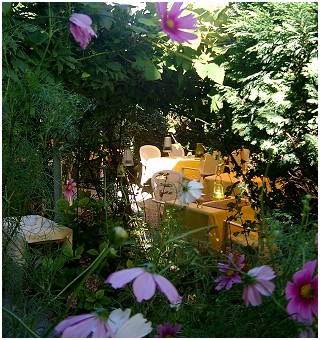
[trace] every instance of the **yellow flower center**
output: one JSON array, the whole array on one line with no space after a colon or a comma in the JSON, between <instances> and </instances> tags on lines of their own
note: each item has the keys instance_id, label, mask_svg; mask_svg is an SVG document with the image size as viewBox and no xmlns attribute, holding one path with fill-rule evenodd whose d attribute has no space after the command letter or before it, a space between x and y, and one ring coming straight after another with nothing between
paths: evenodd
<instances>
[{"instance_id":1,"label":"yellow flower center","mask_svg":"<svg viewBox=\"0 0 320 340\"><path fill-rule=\"evenodd\" d=\"M307 285L303 285L300 290L300 293L303 298L308 299L313 299L315 295L314 292L314 288L313 290L309 283L308 285L307 283Z\"/></svg>"},{"instance_id":2,"label":"yellow flower center","mask_svg":"<svg viewBox=\"0 0 320 340\"><path fill-rule=\"evenodd\" d=\"M172 19L168 19L166 22L166 26L169 28L173 28L174 26L174 21Z\"/></svg>"},{"instance_id":3,"label":"yellow flower center","mask_svg":"<svg viewBox=\"0 0 320 340\"><path fill-rule=\"evenodd\" d=\"M72 188L73 187L69 184L67 187L68 190L71 190Z\"/></svg>"},{"instance_id":4,"label":"yellow flower center","mask_svg":"<svg viewBox=\"0 0 320 340\"><path fill-rule=\"evenodd\" d=\"M232 276L234 274L234 270L230 269L229 269L226 274L228 275L226 276Z\"/></svg>"}]
</instances>

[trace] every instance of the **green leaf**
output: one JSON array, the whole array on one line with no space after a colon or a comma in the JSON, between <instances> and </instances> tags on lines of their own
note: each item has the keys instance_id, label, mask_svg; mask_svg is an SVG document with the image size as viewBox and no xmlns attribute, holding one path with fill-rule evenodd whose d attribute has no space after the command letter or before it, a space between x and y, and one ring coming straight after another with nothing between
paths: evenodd
<instances>
[{"instance_id":1,"label":"green leaf","mask_svg":"<svg viewBox=\"0 0 320 340\"><path fill-rule=\"evenodd\" d=\"M96 298L99 299L103 297L104 295L104 290L98 290L95 294Z\"/></svg>"},{"instance_id":2,"label":"green leaf","mask_svg":"<svg viewBox=\"0 0 320 340\"><path fill-rule=\"evenodd\" d=\"M65 241L63 244L62 248L62 252L65 256L69 258L73 258L73 252L69 244L68 245L68 241Z\"/></svg>"},{"instance_id":3,"label":"green leaf","mask_svg":"<svg viewBox=\"0 0 320 340\"><path fill-rule=\"evenodd\" d=\"M3 2L2 5L2 13L5 15L9 14L11 11L11 2Z\"/></svg>"},{"instance_id":4,"label":"green leaf","mask_svg":"<svg viewBox=\"0 0 320 340\"><path fill-rule=\"evenodd\" d=\"M99 18L99 22L101 25L103 27L108 30L110 29L114 21L113 17L111 16L114 15L110 12L106 12L105 8L104 8L98 13L100 14Z\"/></svg>"},{"instance_id":5,"label":"green leaf","mask_svg":"<svg viewBox=\"0 0 320 340\"><path fill-rule=\"evenodd\" d=\"M132 64L133 68L137 69L141 71L146 79L147 80L156 80L161 79L161 75L160 73L153 63L149 60L141 59L142 58L137 58L136 62L135 62Z\"/></svg>"},{"instance_id":6,"label":"green leaf","mask_svg":"<svg viewBox=\"0 0 320 340\"><path fill-rule=\"evenodd\" d=\"M78 247L75 251L75 258L79 259L80 258L82 253L83 253L84 249L84 247L80 246L82 247Z\"/></svg>"},{"instance_id":7,"label":"green leaf","mask_svg":"<svg viewBox=\"0 0 320 340\"><path fill-rule=\"evenodd\" d=\"M104 243L100 244L99 249L100 252L102 252L102 250L108 247L108 244L106 242L102 242Z\"/></svg>"},{"instance_id":8,"label":"green leaf","mask_svg":"<svg viewBox=\"0 0 320 340\"><path fill-rule=\"evenodd\" d=\"M62 211L64 211L68 209L69 205L67 200L63 198L59 199L56 203L57 210L58 209Z\"/></svg>"},{"instance_id":9,"label":"green leaf","mask_svg":"<svg viewBox=\"0 0 320 340\"><path fill-rule=\"evenodd\" d=\"M86 197L87 198L83 198L79 200L78 205L80 208L83 208L87 206L90 201L90 199Z\"/></svg>"},{"instance_id":10,"label":"green leaf","mask_svg":"<svg viewBox=\"0 0 320 340\"><path fill-rule=\"evenodd\" d=\"M89 302L95 302L96 300L96 299L92 297L90 297L86 298L86 301Z\"/></svg>"},{"instance_id":11,"label":"green leaf","mask_svg":"<svg viewBox=\"0 0 320 340\"><path fill-rule=\"evenodd\" d=\"M93 255L99 255L99 252L98 251L94 249L91 249L87 251L88 254Z\"/></svg>"},{"instance_id":12,"label":"green leaf","mask_svg":"<svg viewBox=\"0 0 320 340\"><path fill-rule=\"evenodd\" d=\"M200 61L196 61L194 64L196 71L201 78L204 79L207 77L212 80L221 85L223 84L223 82L225 74L224 68L214 63L206 64L201 63Z\"/></svg>"},{"instance_id":13,"label":"green leaf","mask_svg":"<svg viewBox=\"0 0 320 340\"><path fill-rule=\"evenodd\" d=\"M152 20L153 19L143 18L144 17L140 18L139 17L138 22L139 22L145 25L151 27L155 27L159 25Z\"/></svg>"},{"instance_id":14,"label":"green leaf","mask_svg":"<svg viewBox=\"0 0 320 340\"><path fill-rule=\"evenodd\" d=\"M111 304L112 301L111 298L107 297L108 296L103 296L103 297L99 299L99 302L103 304L104 306L107 305Z\"/></svg>"}]
</instances>

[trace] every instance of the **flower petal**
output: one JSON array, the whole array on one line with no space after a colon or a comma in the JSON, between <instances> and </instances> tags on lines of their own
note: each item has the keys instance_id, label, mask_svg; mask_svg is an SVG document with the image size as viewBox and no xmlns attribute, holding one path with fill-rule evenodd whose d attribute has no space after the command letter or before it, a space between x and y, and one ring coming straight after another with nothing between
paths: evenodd
<instances>
[{"instance_id":1,"label":"flower petal","mask_svg":"<svg viewBox=\"0 0 320 340\"><path fill-rule=\"evenodd\" d=\"M181 297L176 289L171 282L164 277L160 275L156 274L153 274L154 281L155 281L158 288L168 299L172 305L173 304L179 303L182 301L182 297Z\"/></svg>"},{"instance_id":2,"label":"flower petal","mask_svg":"<svg viewBox=\"0 0 320 340\"><path fill-rule=\"evenodd\" d=\"M145 336L151 332L152 331L151 322L146 322L148 321L144 318L142 314L138 313L139 314L136 314L132 317L116 332L115 336L118 338L141 338Z\"/></svg>"},{"instance_id":3,"label":"flower petal","mask_svg":"<svg viewBox=\"0 0 320 340\"><path fill-rule=\"evenodd\" d=\"M132 310L127 308L124 311L120 308L113 310L109 315L107 322L107 326L110 328L113 333L116 333L118 330L120 328L127 322L130 316L131 311Z\"/></svg>"},{"instance_id":4,"label":"flower petal","mask_svg":"<svg viewBox=\"0 0 320 340\"><path fill-rule=\"evenodd\" d=\"M83 315L70 316L63 320L55 327L55 331L59 334L61 333L67 328L71 326L84 321L91 318L95 318L95 315L91 314L81 314Z\"/></svg>"},{"instance_id":5,"label":"flower petal","mask_svg":"<svg viewBox=\"0 0 320 340\"><path fill-rule=\"evenodd\" d=\"M109 283L111 284L113 288L121 288L125 286L128 283L133 280L137 277L145 272L145 269L141 268L128 268L130 269L126 269L115 272L109 275L107 279L106 278L105 283Z\"/></svg>"},{"instance_id":6,"label":"flower petal","mask_svg":"<svg viewBox=\"0 0 320 340\"><path fill-rule=\"evenodd\" d=\"M98 325L100 321L99 320L95 315L93 318L90 318L86 320L73 325L65 329L61 336L64 338L82 338L87 337L91 334L90 333L94 331Z\"/></svg>"},{"instance_id":7,"label":"flower petal","mask_svg":"<svg viewBox=\"0 0 320 340\"><path fill-rule=\"evenodd\" d=\"M136 298L139 303L143 300L149 300L155 293L156 285L154 281L153 276L152 274L146 271L144 273L138 276L135 280L133 284L133 292Z\"/></svg>"}]
</instances>

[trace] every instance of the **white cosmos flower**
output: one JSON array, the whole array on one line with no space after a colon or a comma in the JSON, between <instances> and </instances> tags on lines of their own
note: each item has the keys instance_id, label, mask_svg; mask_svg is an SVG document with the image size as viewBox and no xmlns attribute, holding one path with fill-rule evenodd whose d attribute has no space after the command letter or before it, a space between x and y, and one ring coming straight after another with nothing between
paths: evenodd
<instances>
[{"instance_id":1,"label":"white cosmos flower","mask_svg":"<svg viewBox=\"0 0 320 340\"><path fill-rule=\"evenodd\" d=\"M111 312L109 316L107 322L107 326L108 332L109 337L124 338L141 338L148 334L152 331L151 322L147 322L141 313L136 314L130 318L131 309L128 308L123 311L122 309L117 309Z\"/></svg>"},{"instance_id":2,"label":"white cosmos flower","mask_svg":"<svg viewBox=\"0 0 320 340\"><path fill-rule=\"evenodd\" d=\"M195 181L197 180L193 180L186 183L183 183L183 187L181 192L179 192L179 200L182 205L185 205L196 201L196 199L200 198L202 195L202 191L203 187L202 183Z\"/></svg>"}]
</instances>

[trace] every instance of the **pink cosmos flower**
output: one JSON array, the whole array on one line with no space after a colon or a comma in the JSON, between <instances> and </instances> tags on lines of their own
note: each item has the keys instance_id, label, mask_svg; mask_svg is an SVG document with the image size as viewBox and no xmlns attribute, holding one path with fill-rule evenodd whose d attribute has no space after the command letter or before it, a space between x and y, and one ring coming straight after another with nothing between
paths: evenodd
<instances>
[{"instance_id":1,"label":"pink cosmos flower","mask_svg":"<svg viewBox=\"0 0 320 340\"><path fill-rule=\"evenodd\" d=\"M300 271L296 272L293 276L293 282L288 282L285 289L286 297L287 299L291 299L287 306L287 311L290 316L295 320L299 322L304 323L311 325L313 321L312 314L314 314L317 318L318 314L318 275L312 277L316 266L317 260L306 262Z\"/></svg>"},{"instance_id":2,"label":"pink cosmos flower","mask_svg":"<svg viewBox=\"0 0 320 340\"><path fill-rule=\"evenodd\" d=\"M270 296L273 292L276 286L269 280L275 279L275 274L271 267L264 265L265 266L258 267L248 271L247 275L248 275L253 282L245 286L242 297L247 307L251 304L252 306L256 306L262 304L261 295Z\"/></svg>"},{"instance_id":3,"label":"pink cosmos flower","mask_svg":"<svg viewBox=\"0 0 320 340\"><path fill-rule=\"evenodd\" d=\"M215 289L220 290L225 287L228 291L231 288L233 283L238 283L242 281L239 272L234 270L240 270L243 266L242 262L243 263L245 256L241 255L239 259L235 264L234 261L234 255L230 252L228 256L229 260L229 263L225 264L226 263L218 263L219 269L223 274L216 279L215 282L219 282Z\"/></svg>"},{"instance_id":4,"label":"pink cosmos flower","mask_svg":"<svg viewBox=\"0 0 320 340\"><path fill-rule=\"evenodd\" d=\"M155 293L156 287L167 297L171 304L176 304L181 303L182 299L176 289L169 280L162 276L158 274L154 274L150 272L143 268L129 268L131 269L126 269L115 272L109 275L105 282L111 284L113 288L122 288L128 283L133 280L133 292L136 298L139 303L143 300L148 300L152 298Z\"/></svg>"},{"instance_id":5,"label":"pink cosmos flower","mask_svg":"<svg viewBox=\"0 0 320 340\"><path fill-rule=\"evenodd\" d=\"M75 192L75 188L77 184L72 178L67 181L67 185L65 189L64 190L64 194L66 197L70 197L73 196L74 192Z\"/></svg>"},{"instance_id":6,"label":"pink cosmos flower","mask_svg":"<svg viewBox=\"0 0 320 340\"><path fill-rule=\"evenodd\" d=\"M142 314L138 313L130 318L131 309L124 310L120 309L116 309L111 312L107 319L105 315L105 311L68 317L59 323L55 328L55 330L58 334L62 333L62 338L83 338L87 337L98 338L141 338L148 334L152 331L151 322L146 322Z\"/></svg>"},{"instance_id":7,"label":"pink cosmos flower","mask_svg":"<svg viewBox=\"0 0 320 340\"><path fill-rule=\"evenodd\" d=\"M157 326L157 330L158 334L154 336L156 337L154 338L164 338L175 337L177 333L181 330L182 326L183 325L176 325L174 328L170 322L168 322L162 325L163 324L161 324Z\"/></svg>"},{"instance_id":8,"label":"pink cosmos flower","mask_svg":"<svg viewBox=\"0 0 320 340\"><path fill-rule=\"evenodd\" d=\"M176 41L179 43L182 43L197 38L198 35L183 31L183 29L190 29L195 30L197 27L196 26L197 19L191 14L182 17L178 17L184 10L179 8L184 4L181 2L174 2L169 12L167 8L168 2L156 2L155 5L157 10L157 14L161 21L160 26L164 33L168 35L173 42Z\"/></svg>"},{"instance_id":9,"label":"pink cosmos flower","mask_svg":"<svg viewBox=\"0 0 320 340\"><path fill-rule=\"evenodd\" d=\"M82 49L85 49L89 43L92 37L97 37L96 33L95 33L91 27L92 21L90 17L84 14L76 13L75 13L69 18L70 24L70 30L74 38L79 44Z\"/></svg>"}]
</instances>

